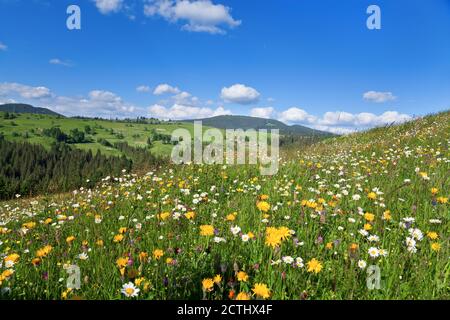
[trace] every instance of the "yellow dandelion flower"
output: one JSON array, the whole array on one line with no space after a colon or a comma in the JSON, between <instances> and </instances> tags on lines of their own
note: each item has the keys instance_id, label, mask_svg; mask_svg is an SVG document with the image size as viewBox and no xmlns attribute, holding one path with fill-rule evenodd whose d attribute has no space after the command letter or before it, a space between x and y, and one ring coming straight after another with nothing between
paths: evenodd
<instances>
[{"instance_id":1,"label":"yellow dandelion flower","mask_svg":"<svg viewBox=\"0 0 450 320\"><path fill-rule=\"evenodd\" d=\"M236 218L236 216L233 212L232 214L229 214L226 216L226 220L229 221L234 221Z\"/></svg>"},{"instance_id":2,"label":"yellow dandelion flower","mask_svg":"<svg viewBox=\"0 0 450 320\"><path fill-rule=\"evenodd\" d=\"M215 284L219 284L222 280L222 279L221 275L217 274L213 279L213 280Z\"/></svg>"},{"instance_id":3,"label":"yellow dandelion flower","mask_svg":"<svg viewBox=\"0 0 450 320\"><path fill-rule=\"evenodd\" d=\"M69 245L70 244L75 240L75 236L70 236L66 238L66 241Z\"/></svg>"},{"instance_id":4,"label":"yellow dandelion flower","mask_svg":"<svg viewBox=\"0 0 450 320\"><path fill-rule=\"evenodd\" d=\"M148 253L146 252L140 252L139 255L139 260L141 263L145 262L148 258Z\"/></svg>"},{"instance_id":5,"label":"yellow dandelion flower","mask_svg":"<svg viewBox=\"0 0 450 320\"><path fill-rule=\"evenodd\" d=\"M128 257L121 257L116 260L116 263L119 268L123 268L127 266L129 260Z\"/></svg>"},{"instance_id":6,"label":"yellow dandelion flower","mask_svg":"<svg viewBox=\"0 0 450 320\"><path fill-rule=\"evenodd\" d=\"M37 249L36 256L39 258L46 257L52 250L53 249L52 246L48 245L44 247L38 250Z\"/></svg>"},{"instance_id":7,"label":"yellow dandelion flower","mask_svg":"<svg viewBox=\"0 0 450 320\"><path fill-rule=\"evenodd\" d=\"M252 290L257 297L262 297L260 298L266 299L270 297L270 291L267 286L266 284L260 283L256 283L252 289Z\"/></svg>"},{"instance_id":8,"label":"yellow dandelion flower","mask_svg":"<svg viewBox=\"0 0 450 320\"><path fill-rule=\"evenodd\" d=\"M317 274L321 271L323 266L322 265L317 259L314 258L308 262L307 263L307 267L308 267L307 271L311 273L313 272Z\"/></svg>"},{"instance_id":9,"label":"yellow dandelion flower","mask_svg":"<svg viewBox=\"0 0 450 320\"><path fill-rule=\"evenodd\" d=\"M239 271L236 275L238 281L243 282L247 282L248 280L248 274L243 271Z\"/></svg>"},{"instance_id":10,"label":"yellow dandelion flower","mask_svg":"<svg viewBox=\"0 0 450 320\"><path fill-rule=\"evenodd\" d=\"M257 207L260 211L265 213L269 211L270 209L270 204L268 202L264 201L261 201L257 202Z\"/></svg>"},{"instance_id":11,"label":"yellow dandelion flower","mask_svg":"<svg viewBox=\"0 0 450 320\"><path fill-rule=\"evenodd\" d=\"M20 255L16 253L12 253L14 254L11 254L5 257L4 260L6 262L10 262L15 263L20 259Z\"/></svg>"},{"instance_id":12,"label":"yellow dandelion flower","mask_svg":"<svg viewBox=\"0 0 450 320\"><path fill-rule=\"evenodd\" d=\"M448 198L446 197L439 197L436 199L438 201L436 202L440 202L438 203L444 204L448 203Z\"/></svg>"},{"instance_id":13,"label":"yellow dandelion flower","mask_svg":"<svg viewBox=\"0 0 450 320\"><path fill-rule=\"evenodd\" d=\"M158 260L164 255L164 251L160 249L155 249L153 252L153 257L157 260Z\"/></svg>"},{"instance_id":14,"label":"yellow dandelion flower","mask_svg":"<svg viewBox=\"0 0 450 320\"><path fill-rule=\"evenodd\" d=\"M118 234L114 236L113 241L116 243L118 243L122 241L124 237L122 234Z\"/></svg>"},{"instance_id":15,"label":"yellow dandelion flower","mask_svg":"<svg viewBox=\"0 0 450 320\"><path fill-rule=\"evenodd\" d=\"M359 246L357 243L352 243L350 246L350 250L353 252L357 250L358 250Z\"/></svg>"},{"instance_id":16,"label":"yellow dandelion flower","mask_svg":"<svg viewBox=\"0 0 450 320\"><path fill-rule=\"evenodd\" d=\"M375 218L375 215L371 213L368 213L368 212L364 214L364 217L366 221L373 222Z\"/></svg>"},{"instance_id":17,"label":"yellow dandelion flower","mask_svg":"<svg viewBox=\"0 0 450 320\"><path fill-rule=\"evenodd\" d=\"M200 228L200 235L205 236L210 236L214 235L214 227L211 225L201 225Z\"/></svg>"},{"instance_id":18,"label":"yellow dandelion flower","mask_svg":"<svg viewBox=\"0 0 450 320\"><path fill-rule=\"evenodd\" d=\"M439 243L435 242L431 244L431 248L432 250L438 252L436 251L440 251L441 247L441 245Z\"/></svg>"},{"instance_id":19,"label":"yellow dandelion flower","mask_svg":"<svg viewBox=\"0 0 450 320\"><path fill-rule=\"evenodd\" d=\"M214 283L213 279L209 278L207 278L202 280L202 287L204 291L212 291L213 289Z\"/></svg>"},{"instance_id":20,"label":"yellow dandelion flower","mask_svg":"<svg viewBox=\"0 0 450 320\"><path fill-rule=\"evenodd\" d=\"M189 220L191 220L195 218L195 213L192 211L188 211L190 212L185 213L185 217Z\"/></svg>"},{"instance_id":21,"label":"yellow dandelion flower","mask_svg":"<svg viewBox=\"0 0 450 320\"><path fill-rule=\"evenodd\" d=\"M240 292L236 297L236 300L250 300L250 295L248 293L244 292Z\"/></svg>"},{"instance_id":22,"label":"yellow dandelion flower","mask_svg":"<svg viewBox=\"0 0 450 320\"><path fill-rule=\"evenodd\" d=\"M26 222L28 223L23 223L23 225L22 226L28 229L33 229L36 225L36 223L34 222Z\"/></svg>"},{"instance_id":23,"label":"yellow dandelion flower","mask_svg":"<svg viewBox=\"0 0 450 320\"><path fill-rule=\"evenodd\" d=\"M158 217L159 219L164 221L165 220L168 218L169 218L170 214L169 212L163 212L159 214Z\"/></svg>"},{"instance_id":24,"label":"yellow dandelion flower","mask_svg":"<svg viewBox=\"0 0 450 320\"><path fill-rule=\"evenodd\" d=\"M136 286L140 286L145 280L145 277L138 277L140 278L136 278L135 281L134 280Z\"/></svg>"},{"instance_id":25,"label":"yellow dandelion flower","mask_svg":"<svg viewBox=\"0 0 450 320\"><path fill-rule=\"evenodd\" d=\"M435 232L431 232L431 231L427 233L427 237L432 240L436 240L438 238L438 234Z\"/></svg>"},{"instance_id":26,"label":"yellow dandelion flower","mask_svg":"<svg viewBox=\"0 0 450 320\"><path fill-rule=\"evenodd\" d=\"M36 266L40 264L41 260L40 258L33 258L31 262L34 266Z\"/></svg>"}]
</instances>

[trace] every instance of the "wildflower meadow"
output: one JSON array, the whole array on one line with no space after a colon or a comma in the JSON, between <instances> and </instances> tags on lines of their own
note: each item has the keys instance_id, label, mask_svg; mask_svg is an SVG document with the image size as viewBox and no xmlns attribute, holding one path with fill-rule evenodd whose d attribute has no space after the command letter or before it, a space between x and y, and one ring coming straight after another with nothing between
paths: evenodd
<instances>
[{"instance_id":1,"label":"wildflower meadow","mask_svg":"<svg viewBox=\"0 0 450 320\"><path fill-rule=\"evenodd\" d=\"M345 136L326 139L311 146L286 150L280 153L279 173L272 176L261 176L258 165L164 165L144 174L124 173L116 177L105 177L97 187L90 189L80 188L72 193L3 202L0 209L0 299L144 299L235 300L264 299L284 300L349 299L450 299L449 223L450 113L444 112L394 126L387 126ZM377 286L368 286L373 276L377 277ZM368 269L377 267L375 275Z\"/></svg>"}]
</instances>

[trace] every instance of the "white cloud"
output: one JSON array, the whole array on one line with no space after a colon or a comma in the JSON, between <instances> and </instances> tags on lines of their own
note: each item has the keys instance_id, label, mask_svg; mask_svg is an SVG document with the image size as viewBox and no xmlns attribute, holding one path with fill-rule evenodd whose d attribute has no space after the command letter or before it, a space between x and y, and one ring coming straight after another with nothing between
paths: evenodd
<instances>
[{"instance_id":1,"label":"white cloud","mask_svg":"<svg viewBox=\"0 0 450 320\"><path fill-rule=\"evenodd\" d=\"M231 28L241 25L241 21L234 19L230 13L231 9L221 4L215 4L208 0L147 0L147 4L144 5L144 14L147 16L153 16L158 15L171 22L176 22L181 21L186 22L181 29L193 32L205 32L213 34L222 34L226 33L222 26L227 26Z\"/></svg>"},{"instance_id":2,"label":"white cloud","mask_svg":"<svg viewBox=\"0 0 450 320\"><path fill-rule=\"evenodd\" d=\"M351 125L355 123L356 121L356 116L350 113L346 112L326 112L322 117L322 119L320 119L320 124L325 126L336 125L338 124L343 125Z\"/></svg>"},{"instance_id":3,"label":"white cloud","mask_svg":"<svg viewBox=\"0 0 450 320\"><path fill-rule=\"evenodd\" d=\"M254 117L263 118L271 118L274 112L274 108L272 107L267 107L263 108L252 108L250 114L250 116Z\"/></svg>"},{"instance_id":4,"label":"white cloud","mask_svg":"<svg viewBox=\"0 0 450 320\"><path fill-rule=\"evenodd\" d=\"M311 128L318 130L332 133L340 135L344 135L353 133L357 131L358 130L354 128L340 127L336 127L321 125L312 125Z\"/></svg>"},{"instance_id":5,"label":"white cloud","mask_svg":"<svg viewBox=\"0 0 450 320\"><path fill-rule=\"evenodd\" d=\"M145 85L140 85L142 86L138 86L136 89L137 92L141 93L145 93L150 92L150 87Z\"/></svg>"},{"instance_id":6,"label":"white cloud","mask_svg":"<svg viewBox=\"0 0 450 320\"><path fill-rule=\"evenodd\" d=\"M59 65L68 67L72 67L72 63L67 61L60 60L60 59L55 58L50 60L49 59L49 63L55 65Z\"/></svg>"},{"instance_id":7,"label":"white cloud","mask_svg":"<svg viewBox=\"0 0 450 320\"><path fill-rule=\"evenodd\" d=\"M226 101L241 104L249 104L257 102L259 100L260 94L258 91L251 87L246 86L242 84L235 84L230 87L226 87L222 88L221 93L221 98Z\"/></svg>"},{"instance_id":8,"label":"white cloud","mask_svg":"<svg viewBox=\"0 0 450 320\"><path fill-rule=\"evenodd\" d=\"M0 42L0 51L6 51L8 48L4 43Z\"/></svg>"},{"instance_id":9,"label":"white cloud","mask_svg":"<svg viewBox=\"0 0 450 320\"><path fill-rule=\"evenodd\" d=\"M279 120L288 124L295 123L313 123L316 119L315 117L309 114L304 110L296 107L292 107L280 113L278 117Z\"/></svg>"},{"instance_id":10,"label":"white cloud","mask_svg":"<svg viewBox=\"0 0 450 320\"><path fill-rule=\"evenodd\" d=\"M0 99L0 105L5 104L13 103L17 103L17 101L13 99L8 99L4 100Z\"/></svg>"},{"instance_id":11,"label":"white cloud","mask_svg":"<svg viewBox=\"0 0 450 320\"><path fill-rule=\"evenodd\" d=\"M222 115L228 115L232 112L221 107L214 109L202 107L198 107L175 104L169 108L158 104L156 104L149 107L149 116L164 120L172 119L170 120L179 120L198 119L205 118Z\"/></svg>"},{"instance_id":12,"label":"white cloud","mask_svg":"<svg viewBox=\"0 0 450 320\"><path fill-rule=\"evenodd\" d=\"M51 92L48 88L41 86L36 87L15 83L0 83L0 97L3 102L17 101L22 102L29 103L37 107L45 107L57 112L67 115L73 116L77 115L94 117L98 116L105 117L133 117L137 115L139 111L145 112L130 103L125 102L122 98L113 92L100 90L93 90L89 92L87 96L77 96L73 97L59 96Z\"/></svg>"},{"instance_id":13,"label":"white cloud","mask_svg":"<svg viewBox=\"0 0 450 320\"><path fill-rule=\"evenodd\" d=\"M103 14L107 14L115 12L117 12L122 8L123 0L92 0L95 2L96 6L101 13Z\"/></svg>"},{"instance_id":14,"label":"white cloud","mask_svg":"<svg viewBox=\"0 0 450 320\"><path fill-rule=\"evenodd\" d=\"M52 95L49 89L45 87L41 86L35 87L24 85L17 83L0 83L0 96L11 95L18 95L23 98L30 99L38 99L50 97Z\"/></svg>"},{"instance_id":15,"label":"white cloud","mask_svg":"<svg viewBox=\"0 0 450 320\"><path fill-rule=\"evenodd\" d=\"M117 117L134 117L139 108L131 104L126 102L119 96L113 92L100 90L93 90L89 92L87 97L70 97L58 96L48 101L47 104L53 110L68 115L96 116L116 118Z\"/></svg>"},{"instance_id":16,"label":"white cloud","mask_svg":"<svg viewBox=\"0 0 450 320\"><path fill-rule=\"evenodd\" d=\"M388 101L392 101L396 99L396 97L391 93L393 92L382 92L372 91L368 91L363 94L363 99L372 102L379 103L383 103Z\"/></svg>"},{"instance_id":17,"label":"white cloud","mask_svg":"<svg viewBox=\"0 0 450 320\"><path fill-rule=\"evenodd\" d=\"M176 94L180 93L180 91L177 87L173 87L167 84L160 84L154 89L153 94L156 95L161 95L170 93L171 94Z\"/></svg>"},{"instance_id":18,"label":"white cloud","mask_svg":"<svg viewBox=\"0 0 450 320\"><path fill-rule=\"evenodd\" d=\"M304 110L293 107L278 114L278 118L279 120L288 124L299 124L306 125L319 130L327 131L339 134L345 134L378 126L393 124L397 124L412 120L412 117L406 114L402 114L396 111L387 111L379 115L365 112L353 114L348 112L326 112L320 117L313 116Z\"/></svg>"}]
</instances>

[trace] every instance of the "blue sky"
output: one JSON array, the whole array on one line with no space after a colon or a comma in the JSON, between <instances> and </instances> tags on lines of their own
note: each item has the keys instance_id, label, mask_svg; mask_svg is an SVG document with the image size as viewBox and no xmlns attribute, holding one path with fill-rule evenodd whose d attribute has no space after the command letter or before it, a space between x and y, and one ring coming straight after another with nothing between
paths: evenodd
<instances>
[{"instance_id":1,"label":"blue sky","mask_svg":"<svg viewBox=\"0 0 450 320\"><path fill-rule=\"evenodd\" d=\"M50 108L67 115L81 115L111 117L151 116L176 119L206 117L219 114L257 115L336 132L346 132L396 121L404 121L413 116L448 109L450 105L450 0L444 0L348 0L344 1L322 0L76 0L69 1L32 0L0 0L0 102L17 101ZM71 3L81 7L81 30L68 30L66 26L66 9ZM366 26L367 6L377 4L381 10L381 30L369 30Z\"/></svg>"}]
</instances>

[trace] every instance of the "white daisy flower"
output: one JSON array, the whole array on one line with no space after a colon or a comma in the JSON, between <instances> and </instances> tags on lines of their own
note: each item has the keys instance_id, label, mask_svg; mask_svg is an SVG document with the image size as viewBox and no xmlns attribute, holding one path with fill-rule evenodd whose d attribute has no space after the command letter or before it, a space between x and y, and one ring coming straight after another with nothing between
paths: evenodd
<instances>
[{"instance_id":1,"label":"white daisy flower","mask_svg":"<svg viewBox=\"0 0 450 320\"><path fill-rule=\"evenodd\" d=\"M358 263L358 267L363 270L364 269L365 269L367 265L366 261L362 260L359 260Z\"/></svg>"},{"instance_id":2,"label":"white daisy flower","mask_svg":"<svg viewBox=\"0 0 450 320\"><path fill-rule=\"evenodd\" d=\"M236 225L236 226L230 228L231 231L233 235L237 235L241 230L241 228Z\"/></svg>"},{"instance_id":3,"label":"white daisy flower","mask_svg":"<svg viewBox=\"0 0 450 320\"><path fill-rule=\"evenodd\" d=\"M123 294L127 297L137 297L140 291L140 289L135 287L135 285L131 282L130 282L123 285L121 292Z\"/></svg>"},{"instance_id":4,"label":"white daisy flower","mask_svg":"<svg viewBox=\"0 0 450 320\"><path fill-rule=\"evenodd\" d=\"M225 239L221 237L214 237L214 241L215 243L226 242L226 239Z\"/></svg>"},{"instance_id":5,"label":"white daisy flower","mask_svg":"<svg viewBox=\"0 0 450 320\"><path fill-rule=\"evenodd\" d=\"M295 263L297 267L302 268L304 266L303 259L301 257L297 257L295 260Z\"/></svg>"},{"instance_id":6,"label":"white daisy flower","mask_svg":"<svg viewBox=\"0 0 450 320\"><path fill-rule=\"evenodd\" d=\"M78 258L81 260L87 260L89 258L87 254L84 252L80 254L79 253Z\"/></svg>"},{"instance_id":7,"label":"white daisy flower","mask_svg":"<svg viewBox=\"0 0 450 320\"><path fill-rule=\"evenodd\" d=\"M294 259L290 256L284 256L282 259L284 263L288 264L292 264L294 261Z\"/></svg>"},{"instance_id":8,"label":"white daisy flower","mask_svg":"<svg viewBox=\"0 0 450 320\"><path fill-rule=\"evenodd\" d=\"M379 255L379 249L375 247L372 247L368 249L368 254L373 258L377 258Z\"/></svg>"}]
</instances>

